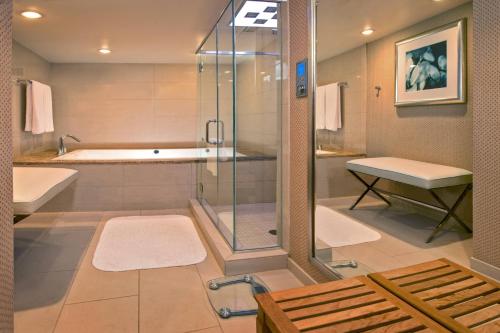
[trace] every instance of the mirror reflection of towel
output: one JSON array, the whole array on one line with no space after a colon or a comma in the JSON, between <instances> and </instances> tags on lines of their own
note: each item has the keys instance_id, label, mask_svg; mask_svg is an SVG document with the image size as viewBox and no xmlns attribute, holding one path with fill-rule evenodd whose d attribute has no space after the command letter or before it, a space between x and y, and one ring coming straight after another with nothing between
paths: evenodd
<instances>
[{"instance_id":1,"label":"mirror reflection of towel","mask_svg":"<svg viewBox=\"0 0 500 333\"><path fill-rule=\"evenodd\" d=\"M336 131L342 127L341 110L341 99L340 84L336 83L325 86L325 127L327 130Z\"/></svg>"},{"instance_id":2,"label":"mirror reflection of towel","mask_svg":"<svg viewBox=\"0 0 500 333\"><path fill-rule=\"evenodd\" d=\"M316 129L324 129L332 131L336 131L342 127L341 104L341 95L339 83L333 83L328 85L318 87L316 94Z\"/></svg>"},{"instance_id":3,"label":"mirror reflection of towel","mask_svg":"<svg viewBox=\"0 0 500 333\"><path fill-rule=\"evenodd\" d=\"M33 134L40 134L54 131L52 100L52 95L50 86L41 83L36 81L32 81L27 84L26 97L26 114L25 131L30 132Z\"/></svg>"}]
</instances>

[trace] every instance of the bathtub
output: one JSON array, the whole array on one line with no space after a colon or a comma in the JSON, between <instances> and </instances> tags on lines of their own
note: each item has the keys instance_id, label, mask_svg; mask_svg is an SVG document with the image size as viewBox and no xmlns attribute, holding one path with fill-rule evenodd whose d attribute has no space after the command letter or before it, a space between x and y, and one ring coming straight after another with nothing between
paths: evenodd
<instances>
[{"instance_id":1,"label":"bathtub","mask_svg":"<svg viewBox=\"0 0 500 333\"><path fill-rule=\"evenodd\" d=\"M195 148L173 149L86 149L76 150L55 158L53 160L64 161L85 161L94 160L111 161L156 160L173 160L200 159L215 158L219 155L219 158L229 158L233 157L233 147L225 147L220 149L217 156L217 148ZM237 153L235 157L244 157L245 154Z\"/></svg>"}]
</instances>

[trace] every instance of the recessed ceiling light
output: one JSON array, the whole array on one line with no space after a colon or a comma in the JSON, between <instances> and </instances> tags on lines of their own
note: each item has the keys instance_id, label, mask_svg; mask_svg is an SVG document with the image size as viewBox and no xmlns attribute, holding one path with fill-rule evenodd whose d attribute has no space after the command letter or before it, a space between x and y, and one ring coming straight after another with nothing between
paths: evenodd
<instances>
[{"instance_id":1,"label":"recessed ceiling light","mask_svg":"<svg viewBox=\"0 0 500 333\"><path fill-rule=\"evenodd\" d=\"M43 17L44 16L40 13L35 11L25 11L21 13L22 16L29 19L39 19Z\"/></svg>"},{"instance_id":2,"label":"recessed ceiling light","mask_svg":"<svg viewBox=\"0 0 500 333\"><path fill-rule=\"evenodd\" d=\"M98 50L101 54L107 54L111 53L111 50L107 48L102 48Z\"/></svg>"},{"instance_id":3,"label":"recessed ceiling light","mask_svg":"<svg viewBox=\"0 0 500 333\"><path fill-rule=\"evenodd\" d=\"M375 30L371 28L365 28L361 33L366 36L368 36L374 33Z\"/></svg>"}]
</instances>

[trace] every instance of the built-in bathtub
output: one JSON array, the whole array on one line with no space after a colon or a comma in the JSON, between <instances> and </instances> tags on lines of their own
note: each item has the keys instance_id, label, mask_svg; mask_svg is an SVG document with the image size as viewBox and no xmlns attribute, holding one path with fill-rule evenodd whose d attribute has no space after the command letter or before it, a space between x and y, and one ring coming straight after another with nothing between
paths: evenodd
<instances>
[{"instance_id":1,"label":"built-in bathtub","mask_svg":"<svg viewBox=\"0 0 500 333\"><path fill-rule=\"evenodd\" d=\"M199 178L210 185L205 187L205 192L212 190L211 182L221 181L225 185L232 184L232 165L233 147L224 147L217 152L217 148L148 149L78 149L58 157L55 151L47 151L19 157L15 159L15 167L30 166L71 168L79 171L79 179L39 210L53 212L62 211L122 211L158 210L177 208L187 208L190 199L196 198ZM237 184L239 191L238 203L276 202L276 157L246 151L237 153ZM222 204L230 204L230 191L225 190L214 194ZM221 162L218 168L212 168L217 158ZM213 175L214 169L219 171L221 178ZM207 167L208 162L211 166Z\"/></svg>"}]
</instances>

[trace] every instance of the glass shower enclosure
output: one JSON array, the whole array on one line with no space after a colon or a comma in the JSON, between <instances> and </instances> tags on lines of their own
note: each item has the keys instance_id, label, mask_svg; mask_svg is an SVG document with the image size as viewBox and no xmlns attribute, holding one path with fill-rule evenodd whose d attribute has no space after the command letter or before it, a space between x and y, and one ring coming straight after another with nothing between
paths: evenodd
<instances>
[{"instance_id":1,"label":"glass shower enclosure","mask_svg":"<svg viewBox=\"0 0 500 333\"><path fill-rule=\"evenodd\" d=\"M197 164L197 198L207 214L234 251L262 249L281 246L281 121L282 65L281 14L280 2L270 1L231 0L210 33L197 50L199 121L197 143L199 148L203 148L203 160Z\"/></svg>"}]
</instances>

